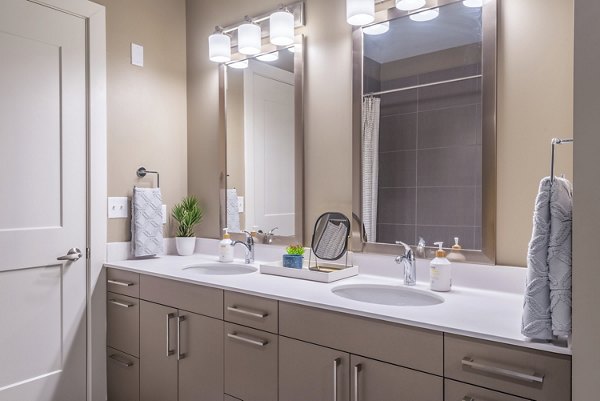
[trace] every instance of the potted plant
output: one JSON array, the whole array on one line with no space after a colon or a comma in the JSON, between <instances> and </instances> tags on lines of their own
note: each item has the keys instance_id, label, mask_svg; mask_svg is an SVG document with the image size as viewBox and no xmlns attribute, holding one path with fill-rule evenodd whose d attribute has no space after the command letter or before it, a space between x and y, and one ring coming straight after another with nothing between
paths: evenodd
<instances>
[{"instance_id":1,"label":"potted plant","mask_svg":"<svg viewBox=\"0 0 600 401\"><path fill-rule=\"evenodd\" d=\"M200 206L197 199L191 195L183 199L180 203L175 205L172 210L172 216L178 223L178 227L176 237L176 246L178 254L184 256L192 255L194 252L196 239L194 231L194 227L202 220L204 212Z\"/></svg>"},{"instance_id":2,"label":"potted plant","mask_svg":"<svg viewBox=\"0 0 600 401\"><path fill-rule=\"evenodd\" d=\"M285 267L301 269L303 266L303 261L304 247L300 244L295 244L288 246L286 250L287 254L283 255L283 266Z\"/></svg>"}]
</instances>

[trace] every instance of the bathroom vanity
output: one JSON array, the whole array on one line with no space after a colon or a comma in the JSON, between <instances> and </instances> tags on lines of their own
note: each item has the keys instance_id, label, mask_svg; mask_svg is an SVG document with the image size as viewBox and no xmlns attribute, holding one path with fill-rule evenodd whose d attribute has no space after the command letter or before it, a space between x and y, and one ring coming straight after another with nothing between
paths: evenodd
<instances>
[{"instance_id":1,"label":"bathroom vanity","mask_svg":"<svg viewBox=\"0 0 600 401\"><path fill-rule=\"evenodd\" d=\"M475 295L465 289L446 295L444 304L424 307L377 306L370 309L357 302L341 298L331 293L336 284L315 283L253 273L225 275L200 274L187 267L199 259L168 257L145 261L126 261L107 264L108 356L108 400L113 401L185 401L189 400L262 401L330 400L345 401L465 401L469 400L504 401L568 401L571 393L571 359L568 349L548 344L530 343L507 334L501 326L512 320L499 316L498 310L477 311L477 305L435 323L435 308L445 308L443 315L462 305L473 305ZM472 321L489 314L488 332L473 332ZM375 281L375 277L363 277L350 280ZM480 298L480 307L485 310L487 300ZM451 326L447 322L457 318L464 319Z\"/></svg>"}]
</instances>

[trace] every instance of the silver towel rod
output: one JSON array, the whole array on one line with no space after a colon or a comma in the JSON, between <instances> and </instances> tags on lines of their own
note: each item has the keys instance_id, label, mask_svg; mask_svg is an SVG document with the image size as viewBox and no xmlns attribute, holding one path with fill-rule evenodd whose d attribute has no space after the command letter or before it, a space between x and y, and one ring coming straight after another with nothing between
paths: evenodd
<instances>
[{"instance_id":1,"label":"silver towel rod","mask_svg":"<svg viewBox=\"0 0 600 401\"><path fill-rule=\"evenodd\" d=\"M152 174L156 174L157 178L157 188L160 188L160 182L159 173L156 171L152 171L148 170L144 167L140 167L136 172L137 176L141 178L145 177L147 173Z\"/></svg>"},{"instance_id":2,"label":"silver towel rod","mask_svg":"<svg viewBox=\"0 0 600 401\"><path fill-rule=\"evenodd\" d=\"M551 156L550 177L551 183L555 182L554 181L554 175L555 155L555 145L568 144L573 143L575 139L571 138L567 138L563 139L559 138L553 138L551 141Z\"/></svg>"},{"instance_id":3,"label":"silver towel rod","mask_svg":"<svg viewBox=\"0 0 600 401\"><path fill-rule=\"evenodd\" d=\"M483 78L481 74L477 74L479 75L475 75L457 78L440 81L427 83L405 87L374 92L363 94L363 97L367 97L378 96L392 93L399 92L416 89L433 86L450 83L453 83L468 80L479 78Z\"/></svg>"}]
</instances>

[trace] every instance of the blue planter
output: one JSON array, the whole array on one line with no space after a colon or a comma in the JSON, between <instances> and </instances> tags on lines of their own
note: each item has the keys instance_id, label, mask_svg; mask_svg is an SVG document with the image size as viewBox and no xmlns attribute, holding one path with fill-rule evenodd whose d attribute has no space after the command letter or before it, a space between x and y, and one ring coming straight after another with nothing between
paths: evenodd
<instances>
[{"instance_id":1,"label":"blue planter","mask_svg":"<svg viewBox=\"0 0 600 401\"><path fill-rule=\"evenodd\" d=\"M284 255L283 256L283 266L285 267L292 268L301 269L303 264L303 255L290 255L286 254Z\"/></svg>"}]
</instances>

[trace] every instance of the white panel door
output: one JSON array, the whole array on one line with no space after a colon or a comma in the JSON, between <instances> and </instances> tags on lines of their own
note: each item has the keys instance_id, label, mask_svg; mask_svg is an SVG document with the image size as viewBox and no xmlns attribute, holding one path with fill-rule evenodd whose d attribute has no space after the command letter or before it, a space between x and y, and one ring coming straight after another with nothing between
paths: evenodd
<instances>
[{"instance_id":1,"label":"white panel door","mask_svg":"<svg viewBox=\"0 0 600 401\"><path fill-rule=\"evenodd\" d=\"M278 227L277 235L290 236L295 235L295 134L294 111L294 77L292 73L251 60L250 66L244 75L245 118L246 166L246 223L249 228L256 226L266 232L273 228Z\"/></svg>"},{"instance_id":2,"label":"white panel door","mask_svg":"<svg viewBox=\"0 0 600 401\"><path fill-rule=\"evenodd\" d=\"M86 164L86 25L84 19L24 0L0 0L0 362L0 401L84 401L86 397ZM66 254L70 248L79 248L84 256L75 261L56 260Z\"/></svg>"}]
</instances>

